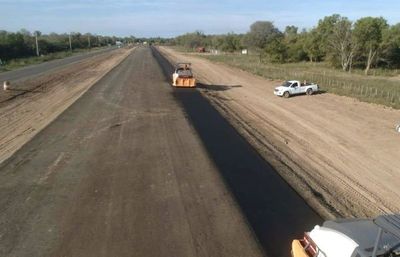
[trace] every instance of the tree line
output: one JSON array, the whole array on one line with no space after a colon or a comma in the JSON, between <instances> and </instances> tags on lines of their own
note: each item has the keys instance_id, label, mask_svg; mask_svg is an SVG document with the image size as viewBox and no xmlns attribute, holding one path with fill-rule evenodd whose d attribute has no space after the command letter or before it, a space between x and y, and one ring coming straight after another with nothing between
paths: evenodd
<instances>
[{"instance_id":1,"label":"tree line","mask_svg":"<svg viewBox=\"0 0 400 257\"><path fill-rule=\"evenodd\" d=\"M217 49L227 52L234 52L245 48L250 49L260 55L260 60L265 61L282 63L307 61L314 62L326 61L336 68L340 68L344 71L351 71L353 67L364 68L366 75L372 67L395 68L400 68L400 23L390 26L383 17L363 17L354 22L338 14L334 14L320 19L317 25L309 30L300 30L295 26L287 26L284 31L280 31L271 21L256 21L250 27L249 31L245 34L230 33L222 35L206 35L199 31L182 35L175 38L172 43L189 48L204 47Z\"/></svg>"},{"instance_id":2,"label":"tree line","mask_svg":"<svg viewBox=\"0 0 400 257\"><path fill-rule=\"evenodd\" d=\"M47 34L43 34L39 31L31 32L22 28L19 32L9 32L4 30L0 30L0 59L6 61L12 59L22 58L40 55L45 55L51 53L76 49L84 49L86 48L106 46L110 44L112 45L116 43L116 41L131 42L135 39L132 37L126 37L124 38L112 36L106 36L94 35L89 33L83 34L79 33L61 34L53 33ZM36 47L38 44L38 50Z\"/></svg>"}]
</instances>

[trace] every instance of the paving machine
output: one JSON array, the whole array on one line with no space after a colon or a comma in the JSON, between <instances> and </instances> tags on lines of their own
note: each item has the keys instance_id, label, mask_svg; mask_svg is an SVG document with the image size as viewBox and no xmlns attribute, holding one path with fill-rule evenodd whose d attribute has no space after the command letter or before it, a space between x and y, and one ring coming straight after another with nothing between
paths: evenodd
<instances>
[{"instance_id":1,"label":"paving machine","mask_svg":"<svg viewBox=\"0 0 400 257\"><path fill-rule=\"evenodd\" d=\"M191 67L191 63L177 63L175 67L175 71L172 75L172 86L177 87L195 87L196 85L196 81L193 75Z\"/></svg>"}]
</instances>

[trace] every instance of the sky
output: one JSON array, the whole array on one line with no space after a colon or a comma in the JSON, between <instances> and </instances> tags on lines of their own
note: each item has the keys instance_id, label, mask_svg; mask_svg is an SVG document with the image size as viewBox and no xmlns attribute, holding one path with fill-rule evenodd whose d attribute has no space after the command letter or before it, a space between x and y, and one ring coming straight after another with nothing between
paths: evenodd
<instances>
[{"instance_id":1,"label":"sky","mask_svg":"<svg viewBox=\"0 0 400 257\"><path fill-rule=\"evenodd\" d=\"M43 0L0 0L0 30L17 31L23 28L31 31L38 30L44 33L54 32L58 33L73 32L89 33L104 35L147 37L172 37L189 32L199 30L207 34L218 34L231 32L238 33L246 33L253 22L260 20L274 21L275 26L282 30L289 25L294 25L300 28L310 29L317 24L319 19L336 13L349 18L354 21L361 17L370 16L382 16L388 20L389 24L395 24L400 22L400 0L277 0L273 1L267 0L223 0L219 1L205 0L155 0L151 1L137 0Z\"/></svg>"}]
</instances>

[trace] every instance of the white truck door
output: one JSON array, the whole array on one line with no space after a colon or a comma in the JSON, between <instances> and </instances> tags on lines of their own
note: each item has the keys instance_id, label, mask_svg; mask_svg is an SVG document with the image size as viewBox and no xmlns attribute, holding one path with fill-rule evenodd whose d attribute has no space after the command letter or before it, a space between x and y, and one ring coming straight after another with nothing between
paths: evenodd
<instances>
[{"instance_id":1,"label":"white truck door","mask_svg":"<svg viewBox=\"0 0 400 257\"><path fill-rule=\"evenodd\" d=\"M297 94L301 93L301 88L298 82L294 82L291 86L292 95L293 94Z\"/></svg>"}]
</instances>

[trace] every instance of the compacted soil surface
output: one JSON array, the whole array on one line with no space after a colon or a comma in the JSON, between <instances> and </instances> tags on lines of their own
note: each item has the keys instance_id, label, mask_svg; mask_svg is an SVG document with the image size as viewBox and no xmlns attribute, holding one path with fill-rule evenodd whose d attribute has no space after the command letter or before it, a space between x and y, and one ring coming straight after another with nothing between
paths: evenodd
<instances>
[{"instance_id":1,"label":"compacted soil surface","mask_svg":"<svg viewBox=\"0 0 400 257\"><path fill-rule=\"evenodd\" d=\"M41 74L34 77L30 76L26 77L23 76L18 79L12 81L8 91L0 90L0 163L9 157L74 102L97 81L129 55L132 49L121 49L112 51L101 51L94 55L87 56L82 60L63 67L59 67L56 71L48 72L42 71L43 67L39 65ZM35 70L35 66L29 70Z\"/></svg>"},{"instance_id":2,"label":"compacted soil surface","mask_svg":"<svg viewBox=\"0 0 400 257\"><path fill-rule=\"evenodd\" d=\"M176 89L171 87L169 79L172 67L153 47L139 47L135 49L121 49L100 54L28 80L13 81L10 91L1 92L0 125L2 132L0 140L0 256L21 257L137 256L146 257L164 256L185 257L262 256L289 257L291 240L302 237L303 232L322 222L321 218L304 200L197 89Z\"/></svg>"},{"instance_id":3,"label":"compacted soil surface","mask_svg":"<svg viewBox=\"0 0 400 257\"><path fill-rule=\"evenodd\" d=\"M288 182L325 218L342 217L370 217L381 213L400 212L400 134L393 129L400 121L400 111L362 102L346 97L323 93L310 96L297 96L286 99L274 96L273 90L281 81L271 81L238 69L222 64L212 62L194 55L184 54L165 47L158 48L171 62L191 62L196 76L199 81L199 89L257 150L265 159L269 161Z\"/></svg>"}]
</instances>

